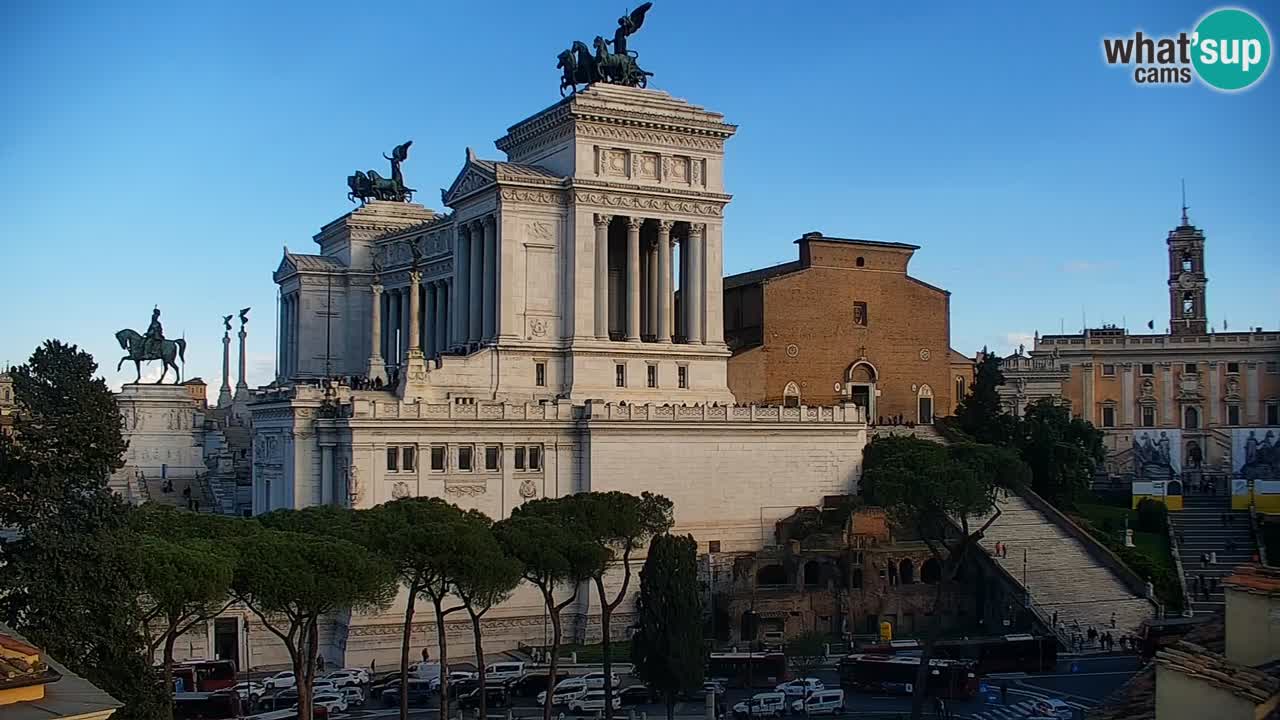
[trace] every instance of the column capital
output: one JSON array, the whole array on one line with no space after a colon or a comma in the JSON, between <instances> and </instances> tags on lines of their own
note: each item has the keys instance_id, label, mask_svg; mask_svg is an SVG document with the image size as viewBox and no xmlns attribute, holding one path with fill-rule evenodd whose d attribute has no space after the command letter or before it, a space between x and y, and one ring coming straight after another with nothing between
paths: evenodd
<instances>
[{"instance_id":1,"label":"column capital","mask_svg":"<svg viewBox=\"0 0 1280 720\"><path fill-rule=\"evenodd\" d=\"M483 218L476 218L467 222L471 233L483 234L483 225L484 221Z\"/></svg>"},{"instance_id":2,"label":"column capital","mask_svg":"<svg viewBox=\"0 0 1280 720\"><path fill-rule=\"evenodd\" d=\"M666 219L658 219L656 222L659 233L665 233L669 234L675 223L674 221Z\"/></svg>"},{"instance_id":3,"label":"column capital","mask_svg":"<svg viewBox=\"0 0 1280 720\"><path fill-rule=\"evenodd\" d=\"M412 285L416 285L420 284L422 275L421 271L417 270L410 270L408 274L409 280Z\"/></svg>"},{"instance_id":4,"label":"column capital","mask_svg":"<svg viewBox=\"0 0 1280 720\"><path fill-rule=\"evenodd\" d=\"M496 228L496 216L491 213L484 216L480 221L486 229L492 229Z\"/></svg>"},{"instance_id":5,"label":"column capital","mask_svg":"<svg viewBox=\"0 0 1280 720\"><path fill-rule=\"evenodd\" d=\"M638 230L645 220L643 217L628 216L626 220L626 225L629 230Z\"/></svg>"},{"instance_id":6,"label":"column capital","mask_svg":"<svg viewBox=\"0 0 1280 720\"><path fill-rule=\"evenodd\" d=\"M701 239L704 234L706 226L704 223L689 223L689 237Z\"/></svg>"},{"instance_id":7,"label":"column capital","mask_svg":"<svg viewBox=\"0 0 1280 720\"><path fill-rule=\"evenodd\" d=\"M594 225L598 227L607 226L612 221L613 217L612 215L596 213L593 219Z\"/></svg>"}]
</instances>

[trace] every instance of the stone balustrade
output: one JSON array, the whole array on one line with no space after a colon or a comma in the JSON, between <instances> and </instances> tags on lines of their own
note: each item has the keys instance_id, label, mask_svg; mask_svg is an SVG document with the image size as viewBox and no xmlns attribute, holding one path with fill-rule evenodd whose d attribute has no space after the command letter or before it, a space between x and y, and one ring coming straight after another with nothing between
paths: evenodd
<instances>
[{"instance_id":1,"label":"stone balustrade","mask_svg":"<svg viewBox=\"0 0 1280 720\"><path fill-rule=\"evenodd\" d=\"M779 406L698 404L690 405L618 403L597 401L575 404L563 401L542 403L464 402L430 403L352 396L339 404L338 418L371 419L538 421L567 421L696 422L814 424L866 424L866 410L856 405L783 407Z\"/></svg>"}]
</instances>

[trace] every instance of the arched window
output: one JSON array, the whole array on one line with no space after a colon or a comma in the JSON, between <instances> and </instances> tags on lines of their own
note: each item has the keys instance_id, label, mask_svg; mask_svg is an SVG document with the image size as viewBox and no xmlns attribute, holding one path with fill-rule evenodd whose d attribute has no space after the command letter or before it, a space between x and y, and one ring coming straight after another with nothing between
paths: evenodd
<instances>
[{"instance_id":1,"label":"arched window","mask_svg":"<svg viewBox=\"0 0 1280 720\"><path fill-rule=\"evenodd\" d=\"M771 585L783 585L787 584L786 570L780 565L775 564L762 567L757 571L756 581L758 585L762 586Z\"/></svg>"},{"instance_id":2,"label":"arched window","mask_svg":"<svg viewBox=\"0 0 1280 720\"><path fill-rule=\"evenodd\" d=\"M955 376L955 393L954 402L958 404L965 396L965 379L961 376Z\"/></svg>"},{"instance_id":3,"label":"arched window","mask_svg":"<svg viewBox=\"0 0 1280 720\"><path fill-rule=\"evenodd\" d=\"M933 393L929 385L921 385L918 391L918 409L917 424L926 425L932 424L934 415L933 400Z\"/></svg>"},{"instance_id":4,"label":"arched window","mask_svg":"<svg viewBox=\"0 0 1280 720\"><path fill-rule=\"evenodd\" d=\"M910 559L903 559L899 565L899 575L901 584L911 584L915 582L914 565Z\"/></svg>"},{"instance_id":5,"label":"arched window","mask_svg":"<svg viewBox=\"0 0 1280 720\"><path fill-rule=\"evenodd\" d=\"M1183 312L1184 316L1193 316L1195 312L1194 303L1194 295L1190 292L1184 292L1182 306L1183 304Z\"/></svg>"},{"instance_id":6,"label":"arched window","mask_svg":"<svg viewBox=\"0 0 1280 720\"><path fill-rule=\"evenodd\" d=\"M1200 424L1200 416L1198 408L1195 406L1187 406L1184 411L1184 429L1198 429Z\"/></svg>"},{"instance_id":7,"label":"arched window","mask_svg":"<svg viewBox=\"0 0 1280 720\"><path fill-rule=\"evenodd\" d=\"M821 585L821 568L819 562L815 561L809 561L804 566L803 575L804 573L804 584L811 587Z\"/></svg>"},{"instance_id":8,"label":"arched window","mask_svg":"<svg viewBox=\"0 0 1280 720\"><path fill-rule=\"evenodd\" d=\"M922 583L931 584L935 584L940 581L941 569L939 562L935 559L931 558L923 563L920 574Z\"/></svg>"},{"instance_id":9,"label":"arched window","mask_svg":"<svg viewBox=\"0 0 1280 720\"><path fill-rule=\"evenodd\" d=\"M1181 258L1181 268L1183 272L1191 272L1193 269L1193 264L1192 253L1183 251Z\"/></svg>"},{"instance_id":10,"label":"arched window","mask_svg":"<svg viewBox=\"0 0 1280 720\"><path fill-rule=\"evenodd\" d=\"M784 399L783 405L786 407L800 407L800 389L798 384L794 382L788 382L784 389L783 395Z\"/></svg>"}]
</instances>

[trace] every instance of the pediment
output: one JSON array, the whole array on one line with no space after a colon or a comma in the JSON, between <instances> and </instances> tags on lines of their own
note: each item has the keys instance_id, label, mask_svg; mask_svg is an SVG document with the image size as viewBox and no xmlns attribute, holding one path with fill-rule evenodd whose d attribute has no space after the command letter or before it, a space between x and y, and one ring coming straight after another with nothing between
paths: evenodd
<instances>
[{"instance_id":1,"label":"pediment","mask_svg":"<svg viewBox=\"0 0 1280 720\"><path fill-rule=\"evenodd\" d=\"M297 266L291 255L285 247L280 263L273 274L273 279L277 282L284 278L297 272Z\"/></svg>"},{"instance_id":2,"label":"pediment","mask_svg":"<svg viewBox=\"0 0 1280 720\"><path fill-rule=\"evenodd\" d=\"M445 206L452 206L458 200L472 193L485 187L496 183L496 176L492 163L478 159L472 150L468 147L465 164L449 188L442 191L442 201Z\"/></svg>"}]
</instances>

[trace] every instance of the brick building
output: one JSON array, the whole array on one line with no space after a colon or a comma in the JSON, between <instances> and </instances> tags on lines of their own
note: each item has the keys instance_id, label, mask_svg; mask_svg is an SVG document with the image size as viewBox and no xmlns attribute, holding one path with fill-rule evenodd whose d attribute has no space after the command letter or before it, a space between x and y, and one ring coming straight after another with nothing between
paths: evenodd
<instances>
[{"instance_id":1,"label":"brick building","mask_svg":"<svg viewBox=\"0 0 1280 720\"><path fill-rule=\"evenodd\" d=\"M724 320L726 341L733 353L728 369L728 384L738 402L822 405L850 401L867 408L870 419L901 416L904 421L929 423L935 415L949 414L973 375L973 362L950 348L949 292L909 276L908 264L918 245L838 238L811 231L795 241L799 246L799 260L724 278Z\"/></svg>"}]
</instances>

